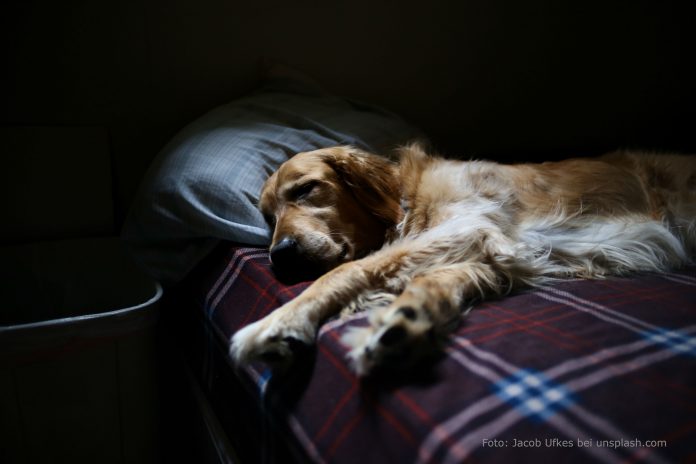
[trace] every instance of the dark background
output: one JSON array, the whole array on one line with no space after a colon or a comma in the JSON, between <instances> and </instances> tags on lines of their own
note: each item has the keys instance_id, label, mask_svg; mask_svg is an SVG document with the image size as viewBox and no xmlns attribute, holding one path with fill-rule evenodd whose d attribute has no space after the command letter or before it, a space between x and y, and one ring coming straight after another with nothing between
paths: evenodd
<instances>
[{"instance_id":1,"label":"dark background","mask_svg":"<svg viewBox=\"0 0 696 464\"><path fill-rule=\"evenodd\" d=\"M0 5L0 191L0 245L51 238L118 234L141 178L154 156L176 131L211 108L246 93L260 84L262 59L279 61L313 77L334 93L387 106L426 130L440 150L449 156L492 158L502 161L535 161L598 153L623 147L696 153L696 48L696 15L689 2L661 1L456 0L340 0L9 0ZM185 401L175 359L168 351L161 359L171 379L162 382L163 423L171 429L164 436L188 449L194 407ZM182 446L165 446L164 451L180 453ZM177 346L178 341L167 340L163 347Z\"/></svg>"},{"instance_id":2,"label":"dark background","mask_svg":"<svg viewBox=\"0 0 696 464\"><path fill-rule=\"evenodd\" d=\"M484 157L507 161L536 160L595 154L621 146L696 153L696 74L694 64L696 17L688 2L650 1L611 2L505 1L422 1L154 0L25 0L4 3L0 17L1 63L0 147L5 166L1 179L4 209L10 209L9 221L19 225L3 233L2 240L118 231L143 173L159 149L182 126L209 109L255 88L261 77L259 62L263 58L280 61L312 76L332 92L386 106L421 126L447 155ZM76 207L75 217L94 218L93 227L69 225L62 209ZM55 217L43 223L26 219L36 205L55 211ZM95 157L106 157L108 192L94 193L105 166ZM102 193L113 206L113 217L99 217ZM49 185L55 205L47 204L45 187Z\"/></svg>"}]
</instances>

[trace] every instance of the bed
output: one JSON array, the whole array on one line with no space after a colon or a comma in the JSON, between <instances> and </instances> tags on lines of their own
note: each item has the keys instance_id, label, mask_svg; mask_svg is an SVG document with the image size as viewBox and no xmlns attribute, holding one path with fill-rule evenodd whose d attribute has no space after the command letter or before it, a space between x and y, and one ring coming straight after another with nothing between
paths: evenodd
<instances>
[{"instance_id":1,"label":"bed","mask_svg":"<svg viewBox=\"0 0 696 464\"><path fill-rule=\"evenodd\" d=\"M688 268L662 275L648 274L594 281L575 280L527 291L479 305L463 320L441 358L430 369L403 374L387 373L360 380L350 371L340 336L349 326L366 324L364 313L328 322L319 332L317 349L306 353L301 363L279 379L261 364L236 369L227 358L227 340L237 329L263 316L301 292L309 282L287 285L275 279L265 249L223 242L177 287L174 307L188 329L185 351L190 364L239 455L252 462L274 462L290 450L298 462L527 462L538 457L558 462L687 462L696 459L696 397L696 341L694 319L696 307L696 269Z\"/></svg>"},{"instance_id":2,"label":"bed","mask_svg":"<svg viewBox=\"0 0 696 464\"><path fill-rule=\"evenodd\" d=\"M430 367L404 373L386 372L359 380L350 370L340 336L350 326L367 324L364 313L330 321L320 329L316 349L308 349L286 375L274 375L261 364L240 368L233 366L227 354L228 340L235 331L300 294L311 282L284 284L272 273L266 251L270 233L255 205L263 180L293 153L346 142L372 152L424 135L397 116L377 108L328 95L311 82L275 76L262 91L215 109L183 129L157 156L141 187L122 234L137 261L166 286L163 313L176 320L176 351L182 353L221 431L241 462L303 462L360 463L521 462L540 458L561 462L696 462L696 268L689 267L664 274L646 274L592 281L573 280L522 292L477 305L461 323L442 355Z\"/></svg>"}]
</instances>

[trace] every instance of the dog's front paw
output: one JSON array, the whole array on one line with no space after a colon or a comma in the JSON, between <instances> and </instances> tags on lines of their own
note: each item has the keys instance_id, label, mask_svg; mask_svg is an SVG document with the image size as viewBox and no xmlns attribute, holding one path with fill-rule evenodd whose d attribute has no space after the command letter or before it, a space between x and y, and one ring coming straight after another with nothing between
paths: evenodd
<instances>
[{"instance_id":1,"label":"dog's front paw","mask_svg":"<svg viewBox=\"0 0 696 464\"><path fill-rule=\"evenodd\" d=\"M408 368L430 355L439 347L439 335L428 311L421 305L406 304L398 299L392 305L376 313L371 319L370 327L352 328L343 336L342 341L350 349L348 356L356 373L360 376L365 376L377 367L398 368Z\"/></svg>"},{"instance_id":2,"label":"dog's front paw","mask_svg":"<svg viewBox=\"0 0 696 464\"><path fill-rule=\"evenodd\" d=\"M290 364L296 352L302 348L313 344L316 332L316 327L311 321L286 306L278 309L266 317L243 328L232 336L230 342L230 356L236 364L243 364L258 360L275 367L285 367Z\"/></svg>"}]
</instances>

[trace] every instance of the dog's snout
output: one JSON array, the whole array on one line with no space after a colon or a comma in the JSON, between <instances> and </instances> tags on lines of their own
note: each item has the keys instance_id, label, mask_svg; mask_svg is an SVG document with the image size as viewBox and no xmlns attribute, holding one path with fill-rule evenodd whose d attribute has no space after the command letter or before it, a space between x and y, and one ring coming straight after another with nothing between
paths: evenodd
<instances>
[{"instance_id":1,"label":"dog's snout","mask_svg":"<svg viewBox=\"0 0 696 464\"><path fill-rule=\"evenodd\" d=\"M300 255L299 246L296 240L290 237L284 237L275 245L270 249L270 258L273 265L280 268L286 268L294 262L296 262Z\"/></svg>"},{"instance_id":2,"label":"dog's snout","mask_svg":"<svg viewBox=\"0 0 696 464\"><path fill-rule=\"evenodd\" d=\"M298 241L291 237L284 237L270 248L270 257L274 272L280 280L289 283L294 283L306 280L315 280L321 273L321 269L310 259L306 255L306 251Z\"/></svg>"}]
</instances>

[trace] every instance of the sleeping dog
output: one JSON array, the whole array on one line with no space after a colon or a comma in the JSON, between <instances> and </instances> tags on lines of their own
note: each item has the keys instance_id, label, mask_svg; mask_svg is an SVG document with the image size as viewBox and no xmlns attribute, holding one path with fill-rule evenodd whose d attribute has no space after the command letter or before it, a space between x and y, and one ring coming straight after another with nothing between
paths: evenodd
<instances>
[{"instance_id":1,"label":"sleeping dog","mask_svg":"<svg viewBox=\"0 0 696 464\"><path fill-rule=\"evenodd\" d=\"M661 271L690 262L696 250L696 157L619 152L592 159L577 159L539 164L501 165L493 162L448 160L429 155L416 143L401 149L399 163L350 147L336 147L298 154L283 164L264 184L259 206L274 233L269 257L278 269L302 269L310 267L323 274L300 296L236 333L231 339L230 354L237 363L257 359L283 366L291 360L296 344L313 344L320 323L344 310L369 309L369 327L351 329L344 338L355 373L363 376L380 365L415 362L439 344L474 301L562 278L597 278L640 271Z\"/></svg>"}]
</instances>

